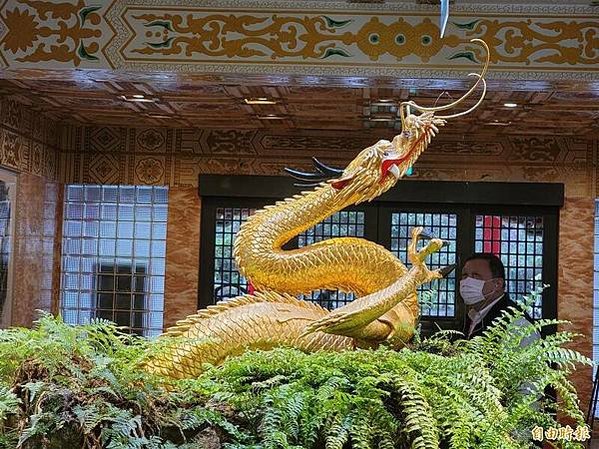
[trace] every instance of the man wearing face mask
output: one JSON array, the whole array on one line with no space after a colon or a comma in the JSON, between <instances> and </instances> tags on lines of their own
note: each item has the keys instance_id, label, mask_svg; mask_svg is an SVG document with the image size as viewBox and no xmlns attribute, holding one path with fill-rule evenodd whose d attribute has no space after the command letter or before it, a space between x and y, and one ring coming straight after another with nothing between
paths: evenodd
<instances>
[{"instance_id":1,"label":"man wearing face mask","mask_svg":"<svg viewBox=\"0 0 599 449\"><path fill-rule=\"evenodd\" d=\"M518 307L505 292L505 269L503 264L497 256L489 253L476 253L466 259L462 268L460 282L460 294L467 308L463 332L468 339L482 334L495 318L499 317L502 311L511 306ZM525 314L526 320L532 323L530 316Z\"/></svg>"}]
</instances>

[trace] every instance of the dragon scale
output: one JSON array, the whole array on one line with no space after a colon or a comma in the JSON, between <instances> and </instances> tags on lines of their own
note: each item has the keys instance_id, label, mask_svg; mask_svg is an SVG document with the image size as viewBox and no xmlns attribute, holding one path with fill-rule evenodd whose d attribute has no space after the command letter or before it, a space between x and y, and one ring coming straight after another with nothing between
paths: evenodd
<instances>
[{"instance_id":1,"label":"dragon scale","mask_svg":"<svg viewBox=\"0 0 599 449\"><path fill-rule=\"evenodd\" d=\"M385 248L375 243L359 238L334 238L294 250L282 250L282 246L295 236L349 205L339 200L337 193L331 185L326 184L310 192L306 192L258 211L242 226L235 241L234 254L241 273L252 282L256 289L262 291L273 290L295 295L319 289L338 289L362 296L373 293L407 273L407 268Z\"/></svg>"},{"instance_id":2,"label":"dragon scale","mask_svg":"<svg viewBox=\"0 0 599 449\"><path fill-rule=\"evenodd\" d=\"M446 270L429 270L424 263L427 256L439 250L444 245L441 240L422 235L422 228L414 228L408 248L409 269L392 253L378 244L356 237L334 238L296 249L287 250L282 247L297 235L346 207L374 199L395 185L415 162L447 119L470 113L480 104L486 92L485 75L489 64L488 47L483 41L473 39L487 50L486 63L476 82L464 96L448 105L428 109L410 101L401 104L402 132L391 141L382 140L360 152L343 171L330 168L316 161L317 174L288 171L314 188L258 211L242 225L236 237L234 255L240 271L257 288L255 293L222 301L182 320L164 334L175 339L166 341L164 350L147 361L145 369L174 378L196 377L204 368L204 364L219 364L227 358L251 349L267 350L279 346L290 346L304 351L352 349L356 347L375 347L382 343L401 348L413 335L420 315L416 292L417 286L445 276ZM311 302L298 299L294 296L318 289L337 289L354 293L357 297L353 302L331 311ZM481 84L483 88L482 95L476 104L466 111L444 116L435 114L459 104ZM420 250L417 245L424 236L428 240ZM418 116L410 110L422 111Z\"/></svg>"},{"instance_id":3,"label":"dragon scale","mask_svg":"<svg viewBox=\"0 0 599 449\"><path fill-rule=\"evenodd\" d=\"M326 184L316 189L257 212L243 225L237 236L234 252L242 273L250 278L258 290L256 294L237 297L220 303L177 323L166 335L185 338L182 343L173 347L168 357L154 359L151 369L174 378L187 378L201 373L203 363L219 364L228 356L237 355L248 349L268 349L278 346L292 346L305 351L351 349L357 346L372 346L387 339L392 332L394 322L402 323L400 337L404 341L411 337L418 315L418 308L415 290L418 284L418 275L407 276L408 270L397 258L382 246L359 238L344 238L332 239L296 250L284 251L280 247L298 233L345 206L344 202L336 201L333 186ZM348 330L335 334L318 331L303 335L307 325L317 323L333 316L329 311L311 302L297 299L289 293L307 292L317 288L334 288L340 286L361 295L360 301L366 300L373 304L384 300L396 303L394 309L385 314L392 307L388 305L383 313L375 312L380 318L366 321L359 332ZM269 286L280 282L284 287L275 292ZM243 270L247 266L258 268L263 271ZM321 215L325 205L329 205L327 215ZM321 214L313 214L311 210L319 210ZM335 263L324 264L327 259Z\"/></svg>"}]
</instances>

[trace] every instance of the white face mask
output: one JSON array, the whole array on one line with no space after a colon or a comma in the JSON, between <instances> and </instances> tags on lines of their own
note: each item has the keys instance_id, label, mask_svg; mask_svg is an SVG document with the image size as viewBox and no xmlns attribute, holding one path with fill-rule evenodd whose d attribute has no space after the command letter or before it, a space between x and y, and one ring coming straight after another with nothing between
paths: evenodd
<instances>
[{"instance_id":1,"label":"white face mask","mask_svg":"<svg viewBox=\"0 0 599 449\"><path fill-rule=\"evenodd\" d=\"M481 280L469 277L466 278L460 281L460 295L466 305L472 305L482 301L486 299L483 293L483 289L486 281Z\"/></svg>"}]
</instances>

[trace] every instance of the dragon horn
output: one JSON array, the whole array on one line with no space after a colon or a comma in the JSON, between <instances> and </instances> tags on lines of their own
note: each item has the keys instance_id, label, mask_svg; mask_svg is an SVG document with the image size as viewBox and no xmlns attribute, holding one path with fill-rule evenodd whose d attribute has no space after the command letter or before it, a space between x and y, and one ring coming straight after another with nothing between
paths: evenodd
<instances>
[{"instance_id":1,"label":"dragon horn","mask_svg":"<svg viewBox=\"0 0 599 449\"><path fill-rule=\"evenodd\" d=\"M285 167L284 171L291 175L293 178L302 181L323 181L324 177L322 173L309 173L289 168Z\"/></svg>"},{"instance_id":2,"label":"dragon horn","mask_svg":"<svg viewBox=\"0 0 599 449\"><path fill-rule=\"evenodd\" d=\"M312 157L315 166L317 170L326 176L331 177L337 177L342 175L344 170L332 167L331 167L325 164L320 161L315 157Z\"/></svg>"},{"instance_id":3,"label":"dragon horn","mask_svg":"<svg viewBox=\"0 0 599 449\"><path fill-rule=\"evenodd\" d=\"M294 186L299 187L316 187L328 179L337 178L343 174L343 170L332 167L320 162L317 158L313 157L313 162L317 171L314 173L310 173L285 167L284 171L289 174L295 179L301 181L300 183L294 183Z\"/></svg>"},{"instance_id":4,"label":"dragon horn","mask_svg":"<svg viewBox=\"0 0 599 449\"><path fill-rule=\"evenodd\" d=\"M433 107L424 107L419 105L413 101L403 102L400 105L400 109L402 121L402 126L404 123L405 113L404 108L407 108L407 112L409 113L409 108L411 107L421 112L436 112L446 110L453 108L461 103L471 95L481 83L483 86L483 93L476 105L468 110L461 113L445 116L436 116L437 118L444 119L452 118L467 114L480 105L486 93L486 83L484 78L488 70L490 59L490 51L488 45L482 39L471 39L471 42L482 45L486 53L486 59L481 73L471 73L467 76L474 76L478 78L474 84L462 97L451 103L445 105Z\"/></svg>"}]
</instances>

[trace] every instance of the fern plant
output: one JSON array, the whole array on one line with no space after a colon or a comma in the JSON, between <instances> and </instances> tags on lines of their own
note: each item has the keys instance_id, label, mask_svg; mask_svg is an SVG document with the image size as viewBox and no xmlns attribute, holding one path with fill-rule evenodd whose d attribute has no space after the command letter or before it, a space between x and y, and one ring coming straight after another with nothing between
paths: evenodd
<instances>
[{"instance_id":1,"label":"fern plant","mask_svg":"<svg viewBox=\"0 0 599 449\"><path fill-rule=\"evenodd\" d=\"M382 348L375 351L306 354L288 349L248 353L230 361L195 381L205 393L229 403L248 420L243 428L256 430L252 435L253 443L265 448L295 447L356 448L386 447L393 448L532 448L531 431L537 425L546 428L558 426L554 415L558 407L553 398L545 394L548 388L554 389L560 396L559 412L582 425L583 419L574 387L568 379L576 364L592 364L591 360L562 346L578 336L564 331L523 345L533 333L564 322L556 320L540 320L532 326L522 326L524 311L519 308L505 311L484 335L468 341L456 339L456 331L442 331L427 339L419 338L409 347L397 352ZM535 302L542 293L541 288L526 298L525 307ZM562 441L560 448L582 447L579 443Z\"/></svg>"},{"instance_id":2,"label":"fern plant","mask_svg":"<svg viewBox=\"0 0 599 449\"><path fill-rule=\"evenodd\" d=\"M167 448L184 447L188 439L185 432L195 428L198 432L209 426L226 420L217 412L211 417L209 407L204 407L204 397L197 397L193 403L182 404L180 394L164 389L164 379L159 379L141 370L140 363L157 344L122 332L111 322L100 320L81 326L68 326L58 319L44 314L34 329L11 329L0 332L0 448L101 448ZM235 434L236 428L229 424L229 430Z\"/></svg>"},{"instance_id":3,"label":"fern plant","mask_svg":"<svg viewBox=\"0 0 599 449\"><path fill-rule=\"evenodd\" d=\"M59 319L44 314L34 329L13 329L0 332L0 448L108 448L189 449L198 447L236 449L372 449L469 449L473 448L520 449L531 447L531 429L536 426L546 428L556 426L555 411L583 423L575 390L568 377L577 364L591 364L590 360L563 346L577 336L563 331L523 346L522 342L534 332L562 322L544 319L528 327L520 327L521 309L505 311L485 334L468 341L458 339L454 331L441 331L426 339L419 336L407 347L398 352L387 348L336 353L322 352L308 354L292 349L248 352L202 374L198 379L171 381L146 373L141 367L146 356L164 351L169 341L152 342L120 332L114 324L100 320L84 326L68 326ZM559 404L544 392L551 386L560 396ZM582 447L577 442L559 442L564 449ZM534 302L539 290L529 298Z\"/></svg>"}]
</instances>

